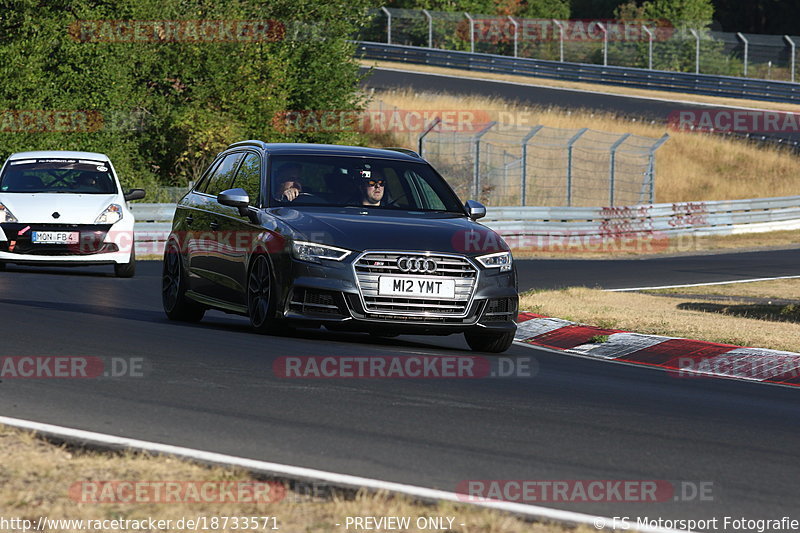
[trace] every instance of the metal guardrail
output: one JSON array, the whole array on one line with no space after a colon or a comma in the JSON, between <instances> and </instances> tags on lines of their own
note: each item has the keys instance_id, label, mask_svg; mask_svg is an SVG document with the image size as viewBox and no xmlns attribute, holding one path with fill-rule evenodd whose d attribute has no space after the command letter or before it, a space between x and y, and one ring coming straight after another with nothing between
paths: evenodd
<instances>
[{"instance_id":1,"label":"metal guardrail","mask_svg":"<svg viewBox=\"0 0 800 533\"><path fill-rule=\"evenodd\" d=\"M444 50L361 41L357 43L357 54L365 59L401 62L479 71L493 72L561 80L592 83L735 98L741 98L784 103L800 103L800 84L785 82L712 75L650 70L627 67L609 66L520 58L498 55Z\"/></svg>"},{"instance_id":2,"label":"metal guardrail","mask_svg":"<svg viewBox=\"0 0 800 533\"><path fill-rule=\"evenodd\" d=\"M666 236L691 235L699 236L737 234L800 229L800 196L724 201L690 202L613 207L490 207L486 218L481 221L504 237L512 248L526 248L538 242L551 245L559 239L580 238L605 239L622 239L656 235ZM137 219L135 227L138 254L162 254L164 243L171 229L171 221L175 208L174 204L133 204L132 209ZM545 243L538 237L547 238Z\"/></svg>"}]
</instances>

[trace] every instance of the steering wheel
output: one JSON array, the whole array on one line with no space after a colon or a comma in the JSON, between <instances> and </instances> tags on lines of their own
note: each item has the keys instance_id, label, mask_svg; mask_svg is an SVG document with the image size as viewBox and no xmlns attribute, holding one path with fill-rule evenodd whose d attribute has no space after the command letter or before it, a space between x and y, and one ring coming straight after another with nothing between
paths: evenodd
<instances>
[{"instance_id":1,"label":"steering wheel","mask_svg":"<svg viewBox=\"0 0 800 533\"><path fill-rule=\"evenodd\" d=\"M407 194L404 194L396 198L394 198L390 201L385 204L388 206L399 207L398 202L403 199L407 198Z\"/></svg>"}]
</instances>

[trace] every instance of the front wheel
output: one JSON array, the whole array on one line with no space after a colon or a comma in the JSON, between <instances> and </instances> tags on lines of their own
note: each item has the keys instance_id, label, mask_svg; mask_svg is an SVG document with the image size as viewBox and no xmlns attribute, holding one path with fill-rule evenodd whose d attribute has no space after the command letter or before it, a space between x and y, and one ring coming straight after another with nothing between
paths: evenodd
<instances>
[{"instance_id":1,"label":"front wheel","mask_svg":"<svg viewBox=\"0 0 800 533\"><path fill-rule=\"evenodd\" d=\"M164 311L170 320L189 322L198 322L204 317L205 308L185 296L186 290L186 278L178 248L173 242L166 246L163 263L162 290L162 300Z\"/></svg>"},{"instance_id":2,"label":"front wheel","mask_svg":"<svg viewBox=\"0 0 800 533\"><path fill-rule=\"evenodd\" d=\"M5 271L6 269L6 264L4 262L0 262L0 272Z\"/></svg>"},{"instance_id":3,"label":"front wheel","mask_svg":"<svg viewBox=\"0 0 800 533\"><path fill-rule=\"evenodd\" d=\"M248 314L252 328L260 333L275 333L277 328L277 323L274 317L274 295L272 289L271 267L267 258L264 254L258 254L253 261L248 278L247 296Z\"/></svg>"},{"instance_id":4,"label":"front wheel","mask_svg":"<svg viewBox=\"0 0 800 533\"><path fill-rule=\"evenodd\" d=\"M130 261L127 263L118 263L114 265L114 271L116 277L125 278L132 278L135 274L136 266L135 251L131 249Z\"/></svg>"},{"instance_id":5,"label":"front wheel","mask_svg":"<svg viewBox=\"0 0 800 533\"><path fill-rule=\"evenodd\" d=\"M505 351L512 345L514 338L514 332L487 332L483 330L469 330L464 333L466 341L470 348L474 351L494 353L500 353Z\"/></svg>"}]
</instances>

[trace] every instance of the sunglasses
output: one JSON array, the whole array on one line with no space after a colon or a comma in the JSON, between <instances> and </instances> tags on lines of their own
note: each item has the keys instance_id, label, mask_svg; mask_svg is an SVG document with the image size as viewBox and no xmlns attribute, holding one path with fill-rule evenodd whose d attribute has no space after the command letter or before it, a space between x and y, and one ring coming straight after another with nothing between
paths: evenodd
<instances>
[{"instance_id":1,"label":"sunglasses","mask_svg":"<svg viewBox=\"0 0 800 533\"><path fill-rule=\"evenodd\" d=\"M366 185L369 187L384 187L386 181L382 180L368 180L370 181L366 181Z\"/></svg>"}]
</instances>

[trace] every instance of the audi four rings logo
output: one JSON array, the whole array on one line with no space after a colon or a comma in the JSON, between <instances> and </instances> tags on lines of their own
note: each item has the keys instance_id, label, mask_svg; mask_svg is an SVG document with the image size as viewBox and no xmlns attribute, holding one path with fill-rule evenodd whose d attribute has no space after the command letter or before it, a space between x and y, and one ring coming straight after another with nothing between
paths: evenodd
<instances>
[{"instance_id":1,"label":"audi four rings logo","mask_svg":"<svg viewBox=\"0 0 800 533\"><path fill-rule=\"evenodd\" d=\"M406 273L410 272L419 273L432 273L436 271L437 267L436 261L432 259L422 257L418 258L410 257L402 257L397 260L397 265L402 272Z\"/></svg>"}]
</instances>

